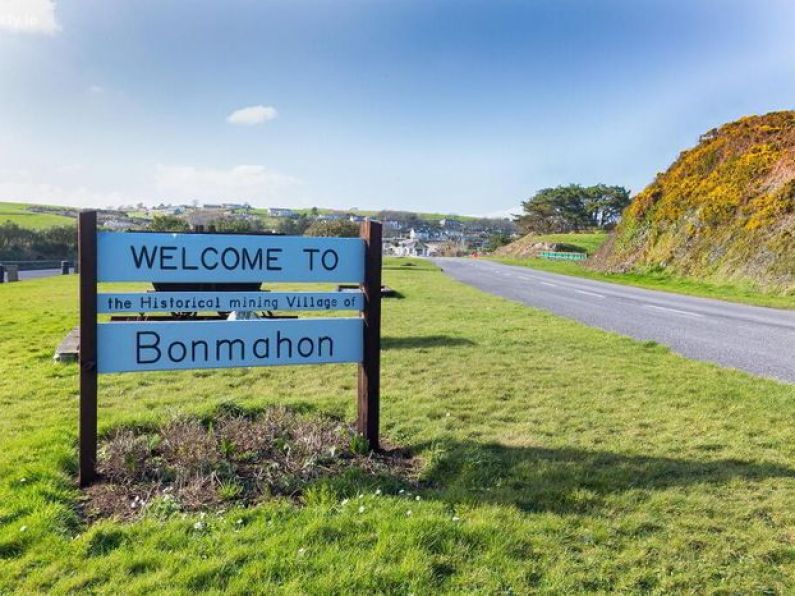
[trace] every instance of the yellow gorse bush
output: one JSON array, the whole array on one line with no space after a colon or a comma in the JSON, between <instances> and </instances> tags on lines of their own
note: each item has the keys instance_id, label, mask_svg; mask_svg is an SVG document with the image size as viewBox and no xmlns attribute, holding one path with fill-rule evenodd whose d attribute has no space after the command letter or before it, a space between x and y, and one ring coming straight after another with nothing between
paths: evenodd
<instances>
[{"instance_id":1,"label":"yellow gorse bush","mask_svg":"<svg viewBox=\"0 0 795 596\"><path fill-rule=\"evenodd\" d=\"M795 112L789 111L742 118L703 135L698 145L681 153L677 160L634 199L617 230L613 252L603 257L608 267L622 270L664 267L674 273L704 276L725 280L748 281L764 289L795 293Z\"/></svg>"}]
</instances>

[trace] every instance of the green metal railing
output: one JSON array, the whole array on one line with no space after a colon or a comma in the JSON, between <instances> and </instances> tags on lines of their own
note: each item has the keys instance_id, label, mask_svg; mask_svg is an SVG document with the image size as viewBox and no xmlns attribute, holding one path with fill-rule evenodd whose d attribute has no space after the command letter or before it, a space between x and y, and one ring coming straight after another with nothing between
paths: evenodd
<instances>
[{"instance_id":1,"label":"green metal railing","mask_svg":"<svg viewBox=\"0 0 795 596\"><path fill-rule=\"evenodd\" d=\"M587 259L587 253L567 252L556 252L544 251L538 253L540 258L552 259L555 260L565 260L578 261Z\"/></svg>"}]
</instances>

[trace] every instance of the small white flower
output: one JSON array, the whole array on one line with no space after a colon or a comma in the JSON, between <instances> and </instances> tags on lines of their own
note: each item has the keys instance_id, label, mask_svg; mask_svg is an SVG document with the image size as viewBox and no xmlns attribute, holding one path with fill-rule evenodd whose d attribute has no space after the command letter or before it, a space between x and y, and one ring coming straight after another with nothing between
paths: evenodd
<instances>
[{"instance_id":1,"label":"small white flower","mask_svg":"<svg viewBox=\"0 0 795 596\"><path fill-rule=\"evenodd\" d=\"M399 495L400 493L401 495L405 493L405 489L400 489L399 491Z\"/></svg>"},{"instance_id":2,"label":"small white flower","mask_svg":"<svg viewBox=\"0 0 795 596\"><path fill-rule=\"evenodd\" d=\"M27 478L26 477L22 477L24 478L21 478L19 482L23 484L27 482Z\"/></svg>"},{"instance_id":3,"label":"small white flower","mask_svg":"<svg viewBox=\"0 0 795 596\"><path fill-rule=\"evenodd\" d=\"M450 417L451 416L450 412L447 412L446 415L446 417Z\"/></svg>"},{"instance_id":4,"label":"small white flower","mask_svg":"<svg viewBox=\"0 0 795 596\"><path fill-rule=\"evenodd\" d=\"M375 491L375 493L378 497L379 496L382 494L382 490L380 488Z\"/></svg>"},{"instance_id":5,"label":"small white flower","mask_svg":"<svg viewBox=\"0 0 795 596\"><path fill-rule=\"evenodd\" d=\"M22 532L26 532L28 528L26 527L28 526L24 525L20 527L19 531Z\"/></svg>"},{"instance_id":6,"label":"small white flower","mask_svg":"<svg viewBox=\"0 0 795 596\"><path fill-rule=\"evenodd\" d=\"M346 498L341 501L341 505L345 505L350 501L348 500L350 499Z\"/></svg>"},{"instance_id":7,"label":"small white flower","mask_svg":"<svg viewBox=\"0 0 795 596\"><path fill-rule=\"evenodd\" d=\"M303 547L300 547L297 552L299 556L303 556L306 551L307 550Z\"/></svg>"},{"instance_id":8,"label":"small white flower","mask_svg":"<svg viewBox=\"0 0 795 596\"><path fill-rule=\"evenodd\" d=\"M235 523L238 525L244 524L243 523L243 519L241 518L242 519L237 519Z\"/></svg>"},{"instance_id":9,"label":"small white flower","mask_svg":"<svg viewBox=\"0 0 795 596\"><path fill-rule=\"evenodd\" d=\"M452 519L453 522L459 522L460 520L461 519L457 516L453 516Z\"/></svg>"},{"instance_id":10,"label":"small white flower","mask_svg":"<svg viewBox=\"0 0 795 596\"><path fill-rule=\"evenodd\" d=\"M412 514L412 510L407 510L406 514L407 516L411 516Z\"/></svg>"},{"instance_id":11,"label":"small white flower","mask_svg":"<svg viewBox=\"0 0 795 596\"><path fill-rule=\"evenodd\" d=\"M358 508L358 511L360 514L364 512L365 511L365 507L366 506L362 505Z\"/></svg>"},{"instance_id":12,"label":"small white flower","mask_svg":"<svg viewBox=\"0 0 795 596\"><path fill-rule=\"evenodd\" d=\"M415 498L416 501L420 501L421 500L421 496L417 495Z\"/></svg>"},{"instance_id":13,"label":"small white flower","mask_svg":"<svg viewBox=\"0 0 795 596\"><path fill-rule=\"evenodd\" d=\"M203 522L199 521L196 521L193 526L195 530L200 530L204 529L205 525Z\"/></svg>"}]
</instances>

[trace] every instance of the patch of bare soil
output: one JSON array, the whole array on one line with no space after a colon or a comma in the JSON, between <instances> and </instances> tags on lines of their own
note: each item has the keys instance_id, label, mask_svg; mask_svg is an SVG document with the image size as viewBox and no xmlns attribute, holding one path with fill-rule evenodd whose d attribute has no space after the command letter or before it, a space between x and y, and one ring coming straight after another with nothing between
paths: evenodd
<instances>
[{"instance_id":1,"label":"patch of bare soil","mask_svg":"<svg viewBox=\"0 0 795 596\"><path fill-rule=\"evenodd\" d=\"M352 426L332 419L306 416L281 407L273 407L256 416L225 414L208 423L197 418L177 418L153 431L119 429L101 443L97 467L102 480L86 489L81 509L85 518L90 521L106 517L130 520L149 514L160 516L173 513L226 508L235 505L249 505L272 497L288 497L300 502L303 490L311 483L325 479L339 479L347 474L357 478L414 483L418 466L417 460L398 448L371 452Z\"/></svg>"}]
</instances>

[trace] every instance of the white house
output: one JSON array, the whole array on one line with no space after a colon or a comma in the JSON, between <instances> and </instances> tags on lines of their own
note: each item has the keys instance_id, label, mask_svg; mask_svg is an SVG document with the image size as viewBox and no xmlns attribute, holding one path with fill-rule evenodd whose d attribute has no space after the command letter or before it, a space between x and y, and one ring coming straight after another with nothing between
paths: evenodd
<instances>
[{"instance_id":1,"label":"white house","mask_svg":"<svg viewBox=\"0 0 795 596\"><path fill-rule=\"evenodd\" d=\"M268 208L268 215L275 217L291 217L297 214L294 210L285 208Z\"/></svg>"},{"instance_id":2,"label":"white house","mask_svg":"<svg viewBox=\"0 0 795 596\"><path fill-rule=\"evenodd\" d=\"M385 255L401 257L424 257L431 256L428 245L419 240L411 239L402 239L400 240L388 241L384 242L383 251Z\"/></svg>"},{"instance_id":3,"label":"white house","mask_svg":"<svg viewBox=\"0 0 795 596\"><path fill-rule=\"evenodd\" d=\"M428 240L429 235L427 231L419 230L414 229L416 228L411 228L409 232L409 239L414 240Z\"/></svg>"}]
</instances>

